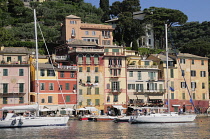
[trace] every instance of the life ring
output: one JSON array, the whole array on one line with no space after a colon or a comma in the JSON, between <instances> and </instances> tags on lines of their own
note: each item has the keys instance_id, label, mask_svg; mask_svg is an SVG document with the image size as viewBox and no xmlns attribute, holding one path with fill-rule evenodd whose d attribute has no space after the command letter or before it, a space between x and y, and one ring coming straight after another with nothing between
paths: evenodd
<instances>
[{"instance_id":1,"label":"life ring","mask_svg":"<svg viewBox=\"0 0 210 139\"><path fill-rule=\"evenodd\" d=\"M14 119L13 121L12 119L11 125L15 125L16 123L16 119Z\"/></svg>"}]
</instances>

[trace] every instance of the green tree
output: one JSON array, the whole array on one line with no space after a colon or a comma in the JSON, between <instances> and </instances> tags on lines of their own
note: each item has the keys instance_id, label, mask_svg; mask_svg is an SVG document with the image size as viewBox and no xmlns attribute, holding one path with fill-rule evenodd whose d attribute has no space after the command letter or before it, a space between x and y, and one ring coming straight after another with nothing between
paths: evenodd
<instances>
[{"instance_id":1,"label":"green tree","mask_svg":"<svg viewBox=\"0 0 210 139\"><path fill-rule=\"evenodd\" d=\"M109 0L100 0L100 4L99 2L100 7L103 11L104 13L101 19L102 22L104 22L110 19L109 14Z\"/></svg>"},{"instance_id":2,"label":"green tree","mask_svg":"<svg viewBox=\"0 0 210 139\"><path fill-rule=\"evenodd\" d=\"M148 9L144 9L144 13L146 14L144 21L146 23L148 23L153 24L153 28L155 36L154 37L156 42L158 42L158 47L160 48L164 48L164 40L165 28L164 24L167 24L169 28L170 27L173 25L180 25L185 24L188 18L184 13L178 10L163 8L151 7Z\"/></svg>"}]
</instances>

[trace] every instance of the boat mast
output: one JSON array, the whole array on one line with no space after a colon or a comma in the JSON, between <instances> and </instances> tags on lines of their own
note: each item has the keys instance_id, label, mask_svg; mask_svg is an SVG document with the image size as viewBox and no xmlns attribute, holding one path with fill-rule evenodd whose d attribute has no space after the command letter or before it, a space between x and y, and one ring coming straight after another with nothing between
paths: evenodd
<instances>
[{"instance_id":1,"label":"boat mast","mask_svg":"<svg viewBox=\"0 0 210 139\"><path fill-rule=\"evenodd\" d=\"M170 97L169 90L168 81L169 83L168 76L168 38L167 31L168 33L167 28L167 24L165 24L165 33L166 47L166 92L168 100L168 111L170 114Z\"/></svg>"},{"instance_id":2,"label":"boat mast","mask_svg":"<svg viewBox=\"0 0 210 139\"><path fill-rule=\"evenodd\" d=\"M35 37L36 51L36 73L35 71L36 75L36 82L37 96L37 106L38 104L37 116L39 116L39 87L38 72L38 47L37 32L37 25L36 20L37 22L36 17L36 11L34 8L34 23L35 33Z\"/></svg>"}]
</instances>

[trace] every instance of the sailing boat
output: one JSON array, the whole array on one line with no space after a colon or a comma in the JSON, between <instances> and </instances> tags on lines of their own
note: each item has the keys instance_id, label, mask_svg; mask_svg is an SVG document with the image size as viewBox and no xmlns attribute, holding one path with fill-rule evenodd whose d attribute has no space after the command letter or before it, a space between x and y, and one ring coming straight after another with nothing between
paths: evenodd
<instances>
[{"instance_id":1,"label":"sailing boat","mask_svg":"<svg viewBox=\"0 0 210 139\"><path fill-rule=\"evenodd\" d=\"M130 117L129 122L132 123L178 123L193 122L195 120L196 116L197 115L180 115L176 113L171 113L170 110L170 97L168 89L169 89L168 82L168 43L167 28L168 28L166 23L165 26L165 31L166 37L165 35L166 41L166 60L167 58L166 67L166 85L168 97L168 112L170 113L160 113L147 115L139 116L134 116Z\"/></svg>"},{"instance_id":2,"label":"sailing boat","mask_svg":"<svg viewBox=\"0 0 210 139\"><path fill-rule=\"evenodd\" d=\"M38 83L39 85L38 78L38 47L37 36L36 17L36 12L34 8L34 17L35 27L36 53L36 61L37 79L37 101L38 101L36 105L15 106L9 107L3 107L2 110L6 110L10 111L19 110L31 111L35 111L37 112L36 116L22 117L24 116L18 116L14 113L7 113L7 115L4 119L0 121L0 125L1 129L3 127L27 127L46 126L59 126L66 125L69 119L69 117L39 117L39 90Z\"/></svg>"}]
</instances>

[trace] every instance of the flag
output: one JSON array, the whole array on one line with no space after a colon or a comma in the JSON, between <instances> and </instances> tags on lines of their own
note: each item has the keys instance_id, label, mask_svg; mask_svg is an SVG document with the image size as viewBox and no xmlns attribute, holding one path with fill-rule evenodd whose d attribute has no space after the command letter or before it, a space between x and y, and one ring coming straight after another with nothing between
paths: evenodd
<instances>
[{"instance_id":1,"label":"flag","mask_svg":"<svg viewBox=\"0 0 210 139\"><path fill-rule=\"evenodd\" d=\"M167 100L165 104L168 105L168 101Z\"/></svg>"},{"instance_id":2,"label":"flag","mask_svg":"<svg viewBox=\"0 0 210 139\"><path fill-rule=\"evenodd\" d=\"M170 89L171 91L175 91L171 86Z\"/></svg>"},{"instance_id":3,"label":"flag","mask_svg":"<svg viewBox=\"0 0 210 139\"><path fill-rule=\"evenodd\" d=\"M190 97L190 102L193 103L192 97L191 99Z\"/></svg>"}]
</instances>

